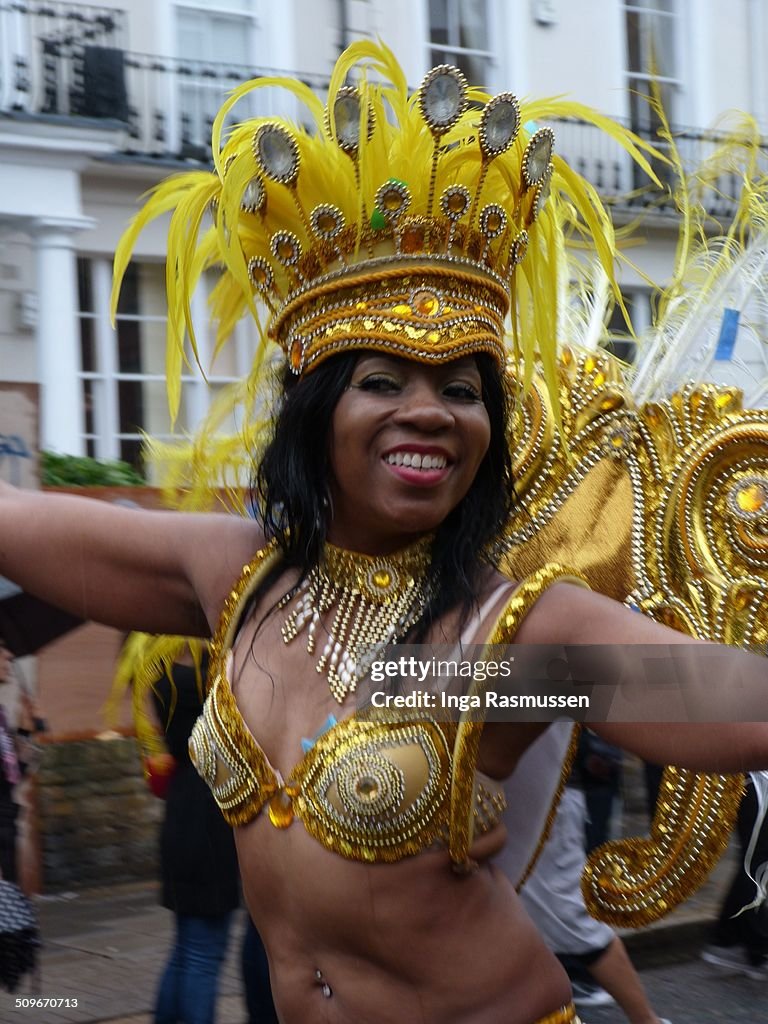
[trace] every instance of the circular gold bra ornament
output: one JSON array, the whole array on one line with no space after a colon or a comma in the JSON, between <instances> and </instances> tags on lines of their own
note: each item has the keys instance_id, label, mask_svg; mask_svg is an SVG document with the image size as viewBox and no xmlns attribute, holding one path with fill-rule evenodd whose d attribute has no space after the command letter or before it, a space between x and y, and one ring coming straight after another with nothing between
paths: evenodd
<instances>
[{"instance_id":1,"label":"circular gold bra ornament","mask_svg":"<svg viewBox=\"0 0 768 1024\"><path fill-rule=\"evenodd\" d=\"M333 117L335 128L337 144L342 150L352 156L356 156L360 142L360 130L361 98L359 90L352 86L347 86L338 90L333 106ZM375 126L375 115L369 104L368 112L367 137L371 139ZM328 133L331 135L329 114L326 110Z\"/></svg>"},{"instance_id":2,"label":"circular gold bra ornament","mask_svg":"<svg viewBox=\"0 0 768 1024\"><path fill-rule=\"evenodd\" d=\"M264 124L256 131L253 142L254 154L257 164L267 178L281 184L290 185L294 183L299 171L300 157L298 145L292 134L283 126L275 124Z\"/></svg>"},{"instance_id":3,"label":"circular gold bra ornament","mask_svg":"<svg viewBox=\"0 0 768 1024\"><path fill-rule=\"evenodd\" d=\"M672 544L678 543L689 570L696 576L703 571L714 572L724 580L742 579L749 576L762 578L768 570L768 414L759 411L744 416L734 423L725 423L708 432L699 440L671 482L666 495L666 527L662 533Z\"/></svg>"},{"instance_id":4,"label":"circular gold bra ornament","mask_svg":"<svg viewBox=\"0 0 768 1024\"><path fill-rule=\"evenodd\" d=\"M427 848L440 838L447 820L450 795L450 752L441 728L432 719L407 720L381 715L346 720L318 739L301 764L300 790L294 801L294 809L309 833L340 855L362 861L394 861Z\"/></svg>"},{"instance_id":5,"label":"circular gold bra ornament","mask_svg":"<svg viewBox=\"0 0 768 1024\"><path fill-rule=\"evenodd\" d=\"M538 130L533 134L525 148L522 165L523 181L526 189L538 184L543 178L550 163L554 145L554 133L551 128L545 127Z\"/></svg>"},{"instance_id":6,"label":"circular gold bra ornament","mask_svg":"<svg viewBox=\"0 0 768 1024\"><path fill-rule=\"evenodd\" d=\"M750 475L743 477L730 488L727 499L728 508L732 516L736 519L750 524L764 522L768 523L768 474Z\"/></svg>"},{"instance_id":7,"label":"circular gold bra ornament","mask_svg":"<svg viewBox=\"0 0 768 1024\"><path fill-rule=\"evenodd\" d=\"M520 107L517 98L511 93L502 93L493 98L485 107L481 117L479 134L481 151L485 157L491 159L505 152L512 144L519 133L520 123Z\"/></svg>"},{"instance_id":8,"label":"circular gold bra ornament","mask_svg":"<svg viewBox=\"0 0 768 1024\"><path fill-rule=\"evenodd\" d=\"M423 119L432 133L439 136L451 130L467 107L467 81L463 73L456 67L449 65L439 65L432 69L424 78L418 92L418 103Z\"/></svg>"},{"instance_id":9,"label":"circular gold bra ornament","mask_svg":"<svg viewBox=\"0 0 768 1024\"><path fill-rule=\"evenodd\" d=\"M258 177L254 177L247 184L241 200L241 208L244 212L253 214L257 213L263 208L266 198L266 194L263 181Z\"/></svg>"}]
</instances>

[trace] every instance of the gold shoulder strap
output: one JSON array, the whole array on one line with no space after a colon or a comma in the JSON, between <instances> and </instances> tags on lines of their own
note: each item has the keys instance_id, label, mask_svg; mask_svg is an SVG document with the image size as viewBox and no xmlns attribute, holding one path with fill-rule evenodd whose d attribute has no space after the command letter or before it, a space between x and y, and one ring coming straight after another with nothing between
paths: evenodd
<instances>
[{"instance_id":1,"label":"gold shoulder strap","mask_svg":"<svg viewBox=\"0 0 768 1024\"><path fill-rule=\"evenodd\" d=\"M233 641L245 603L281 557L276 542L272 541L256 553L249 563L244 566L240 575L225 601L216 631L210 645L210 663L208 675L207 690L222 671L224 661Z\"/></svg>"},{"instance_id":2,"label":"gold shoulder strap","mask_svg":"<svg viewBox=\"0 0 768 1024\"><path fill-rule=\"evenodd\" d=\"M471 866L469 851L473 838L474 776L485 716L482 708L467 709L461 716L454 745L449 834L449 854L456 870L466 870ZM517 586L499 616L487 641L490 645L502 645L512 643L523 620L544 591L557 581L567 581L587 586L581 576L553 562L535 571ZM469 695L483 696L489 682L473 682Z\"/></svg>"}]
</instances>

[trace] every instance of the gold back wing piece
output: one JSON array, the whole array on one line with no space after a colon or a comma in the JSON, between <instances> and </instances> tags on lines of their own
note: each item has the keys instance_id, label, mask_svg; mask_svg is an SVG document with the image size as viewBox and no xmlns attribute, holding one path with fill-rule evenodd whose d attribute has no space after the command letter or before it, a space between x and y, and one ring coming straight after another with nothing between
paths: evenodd
<instances>
[{"instance_id":1,"label":"gold back wing piece","mask_svg":"<svg viewBox=\"0 0 768 1024\"><path fill-rule=\"evenodd\" d=\"M546 389L537 381L517 407L512 430L520 503L508 531L501 567L517 579L554 559L573 567L596 590L630 604L656 620L697 637L723 643L764 647L768 642L768 410L744 410L738 389L691 385L662 401L635 408L618 363L606 354L577 354L565 349L559 363L562 433L558 436ZM699 887L726 847L743 789L744 776L701 774L670 767L666 769L649 838L610 841L590 856L581 885L591 914L616 926L641 926L662 917Z\"/></svg>"}]
</instances>

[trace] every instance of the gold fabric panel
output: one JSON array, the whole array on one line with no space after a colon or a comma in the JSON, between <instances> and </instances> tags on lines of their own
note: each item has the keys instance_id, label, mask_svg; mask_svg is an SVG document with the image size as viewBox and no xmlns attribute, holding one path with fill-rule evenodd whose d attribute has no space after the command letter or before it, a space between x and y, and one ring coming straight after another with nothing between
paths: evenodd
<instances>
[{"instance_id":1,"label":"gold fabric panel","mask_svg":"<svg viewBox=\"0 0 768 1024\"><path fill-rule=\"evenodd\" d=\"M633 498L632 485L625 466L604 458L587 473L574 492L555 513L552 519L523 544L512 548L506 553L500 565L501 571L514 579L523 579L548 562L554 561L570 566L587 581L592 589L621 601L634 589L631 552L631 537Z\"/></svg>"}]
</instances>

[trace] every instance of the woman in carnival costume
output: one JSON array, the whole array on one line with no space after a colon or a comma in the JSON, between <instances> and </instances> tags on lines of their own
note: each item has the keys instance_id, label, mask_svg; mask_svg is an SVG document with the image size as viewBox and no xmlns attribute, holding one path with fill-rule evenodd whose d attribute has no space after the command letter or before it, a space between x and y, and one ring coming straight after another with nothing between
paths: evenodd
<instances>
[{"instance_id":1,"label":"woman in carnival costume","mask_svg":"<svg viewBox=\"0 0 768 1024\"><path fill-rule=\"evenodd\" d=\"M492 555L513 507L505 365L511 353L525 382L539 358L553 399L557 396L554 344L558 327L558 265L563 249L556 204L571 208L573 225L590 238L609 276L615 251L610 223L592 188L552 153L553 132L529 124L557 114L583 114L613 133L640 163L645 161L633 138L598 115L555 101L523 106L509 93L490 99L451 67L436 68L411 98L401 70L385 47L359 43L340 58L332 77L327 108L302 84L264 78L235 91L213 126L214 172L183 175L158 187L128 232L116 259L117 287L136 237L148 219L172 210L167 267L169 307L169 398L177 408L185 332L195 347L189 298L203 270L224 266L212 300L222 343L244 312L266 318L261 355L239 394L253 436L268 418L260 385L272 341L285 353L282 393L256 473L257 521L232 515L145 513L74 499L1 491L0 571L57 604L103 622L157 633L214 636L206 707L192 735L192 756L235 832L246 900L268 950L276 1005L282 1021L556 1024L577 1020L567 978L520 907L512 887L488 860L503 844L501 782L548 726L357 715L354 693L372 653L395 641L535 644L692 642L588 589L569 570L553 564L513 582L495 570ZM768 766L768 724L596 726L606 737L647 758L691 768L732 771ZM315 123L312 131L271 118L222 129L236 99L253 87L285 86L303 101ZM763 660L734 651L744 674L763 679ZM355 66L373 71L377 80L343 84ZM235 457L213 441L220 466Z\"/></svg>"}]
</instances>

